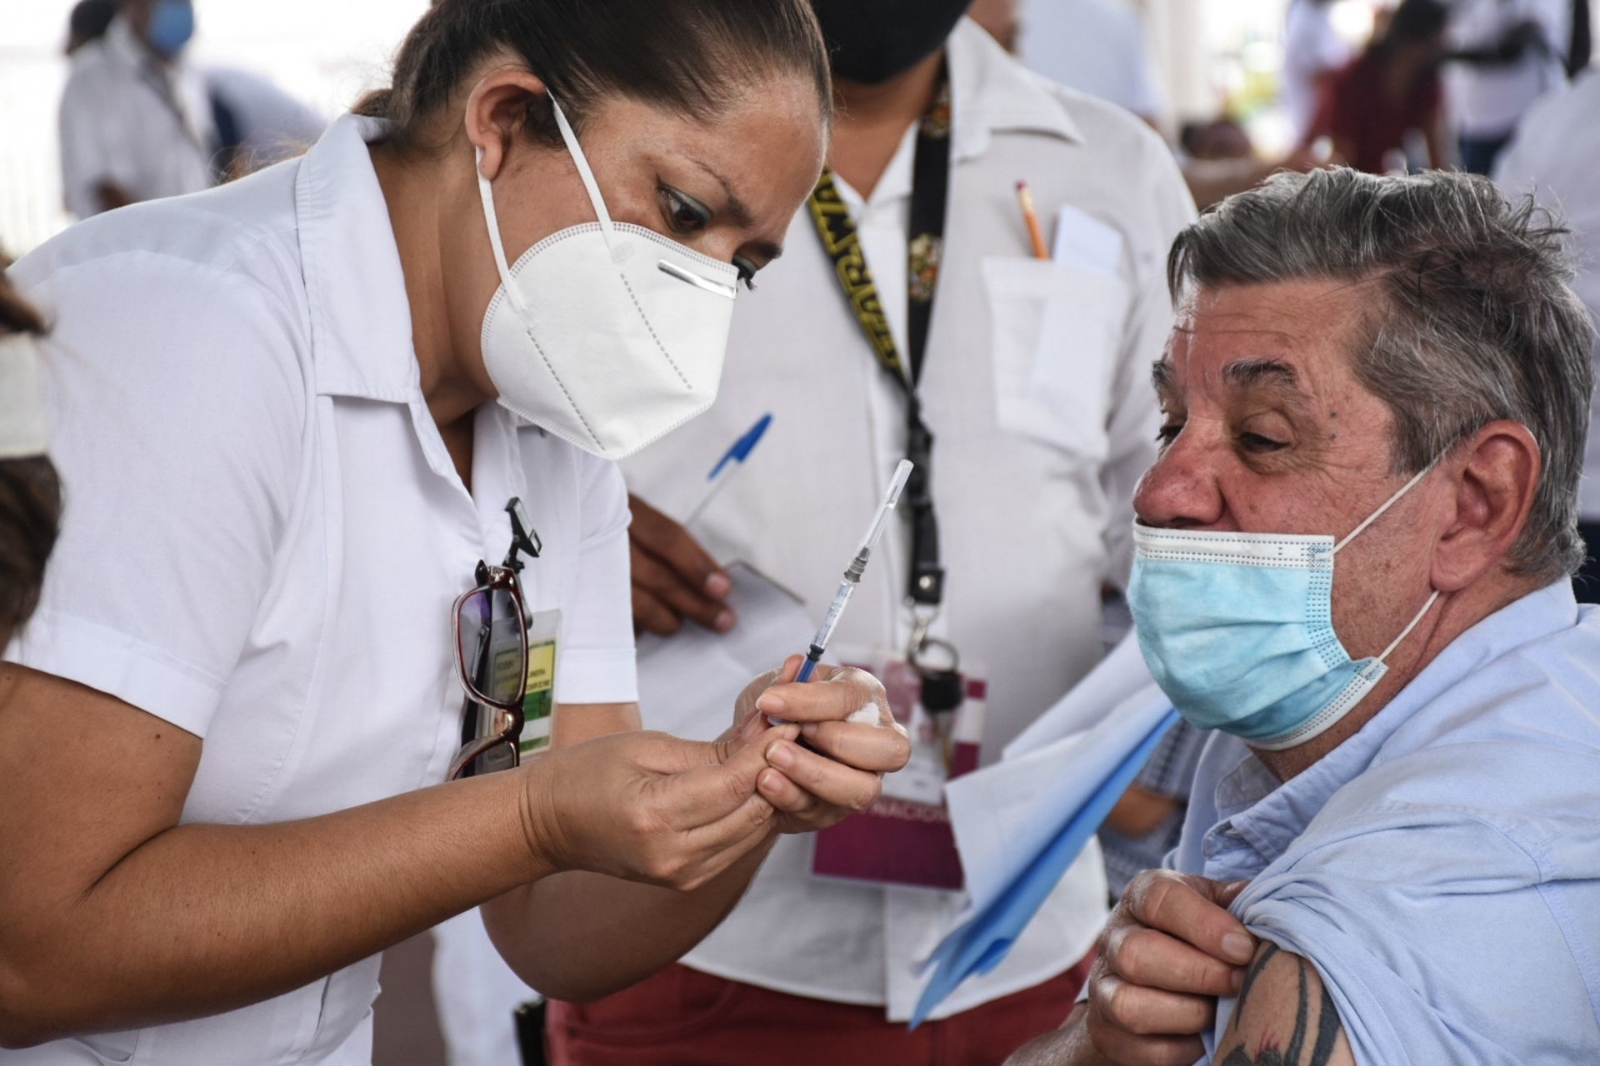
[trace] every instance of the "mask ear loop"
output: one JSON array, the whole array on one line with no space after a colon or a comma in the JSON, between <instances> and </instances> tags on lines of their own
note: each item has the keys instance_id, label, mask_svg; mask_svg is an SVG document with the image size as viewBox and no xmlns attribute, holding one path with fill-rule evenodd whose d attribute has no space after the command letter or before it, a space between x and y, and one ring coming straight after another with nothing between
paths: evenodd
<instances>
[{"instance_id":1,"label":"mask ear loop","mask_svg":"<svg viewBox=\"0 0 1600 1066\"><path fill-rule=\"evenodd\" d=\"M1331 552L1336 553L1385 513L1395 503L1414 487L1434 469L1440 460L1436 459L1415 475L1348 535L1335 545ZM1423 606L1411 621L1374 661L1374 666L1385 664L1387 659L1393 652L1413 631L1438 599L1440 592L1435 589Z\"/></svg>"},{"instance_id":2,"label":"mask ear loop","mask_svg":"<svg viewBox=\"0 0 1600 1066\"><path fill-rule=\"evenodd\" d=\"M1427 467L1420 471L1345 537L1333 547L1332 554L1338 552L1380 517L1434 469L1438 462L1436 458Z\"/></svg>"},{"instance_id":3,"label":"mask ear loop","mask_svg":"<svg viewBox=\"0 0 1600 1066\"><path fill-rule=\"evenodd\" d=\"M609 248L615 245L613 224L587 159L565 114L553 94L549 94L549 99L559 130L578 170Z\"/></svg>"},{"instance_id":4,"label":"mask ear loop","mask_svg":"<svg viewBox=\"0 0 1600 1066\"><path fill-rule=\"evenodd\" d=\"M484 175L482 169L484 153L482 147L477 147L475 153L476 176L491 246L506 298L523 321L527 321L526 309L513 282L504 249L490 182Z\"/></svg>"}]
</instances>

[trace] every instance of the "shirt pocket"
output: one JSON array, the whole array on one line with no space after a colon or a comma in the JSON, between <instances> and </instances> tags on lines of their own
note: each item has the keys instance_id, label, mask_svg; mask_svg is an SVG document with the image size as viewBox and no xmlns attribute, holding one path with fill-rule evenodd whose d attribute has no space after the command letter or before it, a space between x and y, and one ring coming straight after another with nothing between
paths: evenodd
<instances>
[{"instance_id":1,"label":"shirt pocket","mask_svg":"<svg viewBox=\"0 0 1600 1066\"><path fill-rule=\"evenodd\" d=\"M991 339L998 423L1003 430L1044 443L1091 464L1105 461L1109 448L1106 425L1111 383L1127 309L1128 288L1119 276L1045 260L987 256L982 262L982 275L991 317Z\"/></svg>"}]
</instances>

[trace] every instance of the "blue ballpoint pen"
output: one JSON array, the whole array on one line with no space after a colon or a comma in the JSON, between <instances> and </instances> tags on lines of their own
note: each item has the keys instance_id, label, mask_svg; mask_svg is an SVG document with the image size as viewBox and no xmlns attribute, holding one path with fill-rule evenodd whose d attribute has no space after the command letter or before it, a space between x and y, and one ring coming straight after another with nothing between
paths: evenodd
<instances>
[{"instance_id":1,"label":"blue ballpoint pen","mask_svg":"<svg viewBox=\"0 0 1600 1066\"><path fill-rule=\"evenodd\" d=\"M809 681L824 652L854 590L860 581L869 558L884 533L890 515L893 511L915 466L908 460L902 460L896 469L885 497L855 555L845 572L834 598L809 647L806 659L796 678L797 683Z\"/></svg>"},{"instance_id":2,"label":"blue ballpoint pen","mask_svg":"<svg viewBox=\"0 0 1600 1066\"><path fill-rule=\"evenodd\" d=\"M763 415L751 428L732 445L713 468L707 478L707 484L701 496L682 520L684 525L691 523L703 512L733 472L740 468L763 437L771 423L773 416L769 413Z\"/></svg>"}]
</instances>

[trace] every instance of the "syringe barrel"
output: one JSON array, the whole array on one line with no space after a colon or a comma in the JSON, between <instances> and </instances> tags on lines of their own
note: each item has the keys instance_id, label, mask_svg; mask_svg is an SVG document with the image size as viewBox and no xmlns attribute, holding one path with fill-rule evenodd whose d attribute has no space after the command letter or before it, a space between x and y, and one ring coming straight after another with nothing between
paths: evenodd
<instances>
[{"instance_id":1,"label":"syringe barrel","mask_svg":"<svg viewBox=\"0 0 1600 1066\"><path fill-rule=\"evenodd\" d=\"M853 582L846 580L841 583L817 631L812 644L818 647L826 648L848 601L856 586Z\"/></svg>"}]
</instances>

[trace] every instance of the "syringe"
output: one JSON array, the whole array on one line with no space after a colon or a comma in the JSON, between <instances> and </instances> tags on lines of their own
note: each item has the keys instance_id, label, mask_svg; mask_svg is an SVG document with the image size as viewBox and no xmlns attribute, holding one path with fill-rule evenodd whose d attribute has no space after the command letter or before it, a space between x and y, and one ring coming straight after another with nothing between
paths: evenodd
<instances>
[{"instance_id":1,"label":"syringe","mask_svg":"<svg viewBox=\"0 0 1600 1066\"><path fill-rule=\"evenodd\" d=\"M883 535L889 519L905 487L914 467L910 460L902 460L896 469L886 494L843 577L833 600L813 639L804 662L796 678L797 683L809 681L826 648L853 592L860 581L869 558Z\"/></svg>"}]
</instances>

